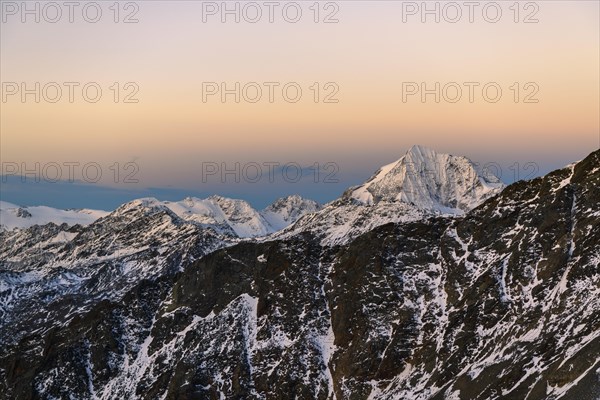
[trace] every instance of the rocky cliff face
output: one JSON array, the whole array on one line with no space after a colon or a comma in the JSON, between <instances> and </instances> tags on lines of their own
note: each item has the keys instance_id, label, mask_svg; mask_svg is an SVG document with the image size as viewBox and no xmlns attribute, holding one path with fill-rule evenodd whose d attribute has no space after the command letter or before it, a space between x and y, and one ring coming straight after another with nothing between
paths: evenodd
<instances>
[{"instance_id":1,"label":"rocky cliff face","mask_svg":"<svg viewBox=\"0 0 600 400\"><path fill-rule=\"evenodd\" d=\"M74 247L64 250L64 264L42 262L57 248L49 243L42 255L31 250L30 258L8 273L3 260L3 279L40 268L57 283L66 280L63 269L100 252L111 254L111 241L136 246L134 266L147 268L157 262L156 273L134 275L127 285L109 279L103 283L79 278L83 282L50 295L36 285L15 304L5 287L1 288L4 315L0 323L0 398L151 399L554 399L598 399L600 389L600 150L580 162L536 180L516 183L461 217L430 214L370 228L338 244L323 241L321 230L296 228L273 240L218 244L217 235L192 230L168 209L146 211L126 218L127 210L115 221L101 220L76 235ZM107 258L83 269L94 277L103 269L116 268ZM28 250L24 237L3 236L2 240ZM157 247L149 243L158 231L173 239ZM63 228L46 226L40 234L52 238ZM12 257L5 244L1 260Z\"/></svg>"}]
</instances>

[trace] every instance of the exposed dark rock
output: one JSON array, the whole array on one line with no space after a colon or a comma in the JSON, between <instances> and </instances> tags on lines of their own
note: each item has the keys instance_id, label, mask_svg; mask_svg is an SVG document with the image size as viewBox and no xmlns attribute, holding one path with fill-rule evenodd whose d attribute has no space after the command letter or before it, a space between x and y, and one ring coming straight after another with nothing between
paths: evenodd
<instances>
[{"instance_id":1,"label":"exposed dark rock","mask_svg":"<svg viewBox=\"0 0 600 400\"><path fill-rule=\"evenodd\" d=\"M121 257L92 265L93 276L75 290L54 295L38 291L29 303L5 311L11 323L0 322L0 399L68 398L139 399L334 399L598 399L600 388L600 151L573 166L531 181L516 183L461 218L435 218L380 226L341 246L326 246L310 231L277 241L244 242L205 254L214 235L186 230L170 214L144 214L142 222L132 218L109 234L101 224L73 231L78 235L68 250L86 254L113 254L115 250L100 238L110 234L130 246L146 246L133 258ZM144 234L151 225L165 224L177 238L190 245L164 247L166 238ZM156 271L132 282L119 278L124 263L134 262ZM2 233L3 248L22 239ZM44 227L39 234L54 237L57 227ZM119 295L105 296L113 282ZM149 267L158 258L162 267L155 270ZM194 249L194 257L183 256Z\"/></svg>"}]
</instances>

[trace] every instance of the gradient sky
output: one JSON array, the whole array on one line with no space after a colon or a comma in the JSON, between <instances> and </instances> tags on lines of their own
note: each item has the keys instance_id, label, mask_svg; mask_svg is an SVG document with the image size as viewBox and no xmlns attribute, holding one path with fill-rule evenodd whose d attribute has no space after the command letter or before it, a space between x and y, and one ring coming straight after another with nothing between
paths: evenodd
<instances>
[{"instance_id":1,"label":"gradient sky","mask_svg":"<svg viewBox=\"0 0 600 400\"><path fill-rule=\"evenodd\" d=\"M300 2L303 14L298 24L284 21L280 6L270 24L266 13L258 23L222 21L220 14L203 19L204 1L138 1L137 24L113 23L112 2L101 2L102 20L94 24L84 21L81 10L75 10L75 23L69 23L67 14L58 23L35 22L32 16L23 24L20 14L9 15L6 1L2 1L3 17L0 30L0 73L3 84L24 82L31 88L35 82L98 82L104 93L98 104L86 103L77 89L73 104L64 99L54 104L11 96L0 104L0 157L3 163L99 163L105 173L96 186L111 186L107 200L93 206L108 208L138 194L168 197L217 193L245 198L260 206L283 194L300 193L323 202L337 197L345 187L361 182L380 166L398 158L413 144L427 145L441 152L465 155L478 162L496 162L503 166L503 181L514 181L513 163L536 162L540 174L582 158L600 146L600 58L599 5L597 1L537 1L536 23L521 22L535 8L520 9L519 23L514 22L513 2L499 2L503 15L498 23L485 22L479 6L470 24L466 7L459 22L421 20L421 14L402 17L408 2L338 1L337 23L314 23L311 2ZM295 184L269 183L266 178L255 184L201 182L202 162L233 163L295 162L304 167L331 162L338 164L337 183L314 183L311 175ZM265 98L257 103L221 101L216 96L202 102L202 82L226 82L231 88L235 82L297 82L303 89L302 99L294 104L284 101L278 90L273 104ZM467 88L463 86L463 99L456 103L427 101L423 104L418 95L402 101L403 82L426 82L429 87L450 82L495 82L504 90L500 102L486 102L477 88L473 104L467 100ZM44 200L42 189L5 183L2 200L60 206L91 206L89 197L75 194ZM115 82L134 82L139 86L138 104L114 103L109 87ZM338 104L314 103L309 87L314 83L336 82ZM136 162L138 183L115 183L109 165ZM538 86L537 103L514 102L511 85L520 83L520 101L529 91L523 86L530 81ZM320 19L333 10L321 2ZM121 10L120 19L134 9Z\"/></svg>"}]
</instances>

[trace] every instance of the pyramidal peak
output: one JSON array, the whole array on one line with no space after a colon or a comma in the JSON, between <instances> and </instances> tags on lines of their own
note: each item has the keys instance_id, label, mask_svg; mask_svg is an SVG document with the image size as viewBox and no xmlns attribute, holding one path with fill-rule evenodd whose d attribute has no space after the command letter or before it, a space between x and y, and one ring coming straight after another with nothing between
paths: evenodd
<instances>
[{"instance_id":1,"label":"pyramidal peak","mask_svg":"<svg viewBox=\"0 0 600 400\"><path fill-rule=\"evenodd\" d=\"M500 192L505 186L498 178L490 174L484 176L478 173L473 162L466 157L440 153L424 146L414 145L398 160L382 167L368 180L364 184L350 189L345 195L363 204L372 205L381 202L401 202L412 205L422 210L436 211L446 214L461 214L477 206L490 197Z\"/></svg>"}]
</instances>

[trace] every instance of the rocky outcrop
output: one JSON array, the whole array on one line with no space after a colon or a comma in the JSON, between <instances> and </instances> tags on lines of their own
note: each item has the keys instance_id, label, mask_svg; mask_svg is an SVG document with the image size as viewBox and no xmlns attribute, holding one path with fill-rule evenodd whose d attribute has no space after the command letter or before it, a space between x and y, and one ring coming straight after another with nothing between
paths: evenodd
<instances>
[{"instance_id":1,"label":"rocky outcrop","mask_svg":"<svg viewBox=\"0 0 600 400\"><path fill-rule=\"evenodd\" d=\"M23 318L28 330L18 341L6 341L0 348L0 398L203 399L560 399L595 399L600 393L600 248L600 150L579 163L529 182L518 182L460 218L444 216L388 224L374 228L342 245L324 244L314 231L300 232L280 240L242 242L186 262L169 274L147 275L119 296L84 305L87 299L71 294L37 304L44 310L62 310L46 320ZM12 337L17 328L3 323L2 338Z\"/></svg>"}]
</instances>

